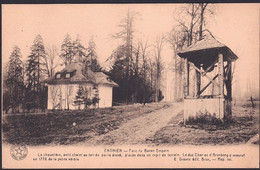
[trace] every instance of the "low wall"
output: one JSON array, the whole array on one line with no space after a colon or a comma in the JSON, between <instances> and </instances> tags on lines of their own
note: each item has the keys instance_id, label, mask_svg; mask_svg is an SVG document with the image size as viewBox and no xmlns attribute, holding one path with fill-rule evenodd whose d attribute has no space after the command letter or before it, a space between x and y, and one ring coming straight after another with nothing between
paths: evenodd
<instances>
[{"instance_id":1,"label":"low wall","mask_svg":"<svg viewBox=\"0 0 260 170\"><path fill-rule=\"evenodd\" d=\"M184 120L186 120L190 117L194 117L196 114L196 113L200 112L204 113L206 111L212 115L214 115L215 114L217 118L223 119L226 118L231 118L232 115L231 110L231 101L223 98L219 98L203 99L197 99L190 98L192 99L184 99Z\"/></svg>"}]
</instances>

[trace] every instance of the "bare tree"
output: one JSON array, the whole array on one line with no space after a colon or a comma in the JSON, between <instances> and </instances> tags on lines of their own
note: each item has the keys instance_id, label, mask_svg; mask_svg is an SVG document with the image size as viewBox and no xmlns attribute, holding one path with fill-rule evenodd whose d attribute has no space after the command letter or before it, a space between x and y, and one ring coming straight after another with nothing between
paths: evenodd
<instances>
[{"instance_id":1,"label":"bare tree","mask_svg":"<svg viewBox=\"0 0 260 170\"><path fill-rule=\"evenodd\" d=\"M129 10L128 9L126 16L121 20L119 27L122 29L112 37L118 40L119 38L122 42L113 53L113 55L109 58L114 57L115 62L111 70L111 72L115 72L116 69L116 72L120 71L122 75L123 74L122 78L125 79L120 83L118 91L125 94L124 95L126 98L125 102L130 102L132 103L136 101L136 83L137 78L134 74L138 72L138 68L134 66L136 66L137 61L139 66L139 56L138 47L134 48L134 23L137 13L133 11ZM135 59L133 58L136 57Z\"/></svg>"},{"instance_id":2,"label":"bare tree","mask_svg":"<svg viewBox=\"0 0 260 170\"><path fill-rule=\"evenodd\" d=\"M183 38L179 39L181 43L183 43L182 39L185 39L185 46L189 46L195 42L193 41L201 40L203 37L203 32L207 29L203 29L206 24L206 18L207 20L209 16L210 17L214 19L214 16L216 8L214 4L204 3L193 3L189 4L186 4L181 7L177 12L177 16L174 16L175 20L179 24L175 27L180 31L184 33L181 34L187 38Z\"/></svg>"},{"instance_id":3,"label":"bare tree","mask_svg":"<svg viewBox=\"0 0 260 170\"><path fill-rule=\"evenodd\" d=\"M138 43L137 47L134 50L135 62L133 62L134 67L134 71L135 87L134 98L134 102L138 101L137 100L138 92L139 87L138 89L139 81L139 57L141 52L140 49L141 47L139 43Z\"/></svg>"},{"instance_id":4,"label":"bare tree","mask_svg":"<svg viewBox=\"0 0 260 170\"><path fill-rule=\"evenodd\" d=\"M53 85L48 87L50 92L48 93L51 95L50 98L52 100L50 100L52 104L52 109L54 110L56 108L57 104L57 97L59 90L60 89Z\"/></svg>"},{"instance_id":5,"label":"bare tree","mask_svg":"<svg viewBox=\"0 0 260 170\"><path fill-rule=\"evenodd\" d=\"M178 22L178 26L187 34L184 36L187 36L187 46L189 46L193 43L194 35L194 31L195 27L199 20L199 4L195 4L194 3L190 4L187 4L180 8L180 10L178 14L178 18L176 18L174 19Z\"/></svg>"},{"instance_id":6,"label":"bare tree","mask_svg":"<svg viewBox=\"0 0 260 170\"><path fill-rule=\"evenodd\" d=\"M145 87L147 76L146 77L147 71L147 66L148 68L147 59L147 50L149 46L148 47L148 42L147 40L144 44L142 41L139 41L140 48L141 48L142 64L143 81L143 84ZM146 102L146 89L144 86L143 91L143 104L147 103Z\"/></svg>"},{"instance_id":7,"label":"bare tree","mask_svg":"<svg viewBox=\"0 0 260 170\"><path fill-rule=\"evenodd\" d=\"M173 92L174 92L173 96L175 101L177 101L177 99L182 97L182 77L183 69L182 67L183 63L182 59L177 56L177 51L180 51L183 47L185 43L185 39L186 37L184 36L182 31L175 29L173 29L168 33L166 41L170 44L171 48L173 51L173 55L174 65L173 69L174 73L174 88ZM179 95L178 93L179 91Z\"/></svg>"},{"instance_id":8,"label":"bare tree","mask_svg":"<svg viewBox=\"0 0 260 170\"><path fill-rule=\"evenodd\" d=\"M134 29L134 25L133 25L135 18L137 14L135 11L132 11L128 9L128 11L125 17L124 17L119 25L120 28L122 28L122 30L114 35L113 34L113 38L122 40L124 44L124 52L126 59L126 76L129 81L131 69L130 68L131 64L133 61L133 47Z\"/></svg>"},{"instance_id":9,"label":"bare tree","mask_svg":"<svg viewBox=\"0 0 260 170\"><path fill-rule=\"evenodd\" d=\"M186 4L179 9L178 13L178 17L175 17L176 22L177 20L178 25L171 31L169 41L176 53L176 49L181 50L182 48L183 47L192 45L194 43L199 40L203 39L203 34L205 30L211 34L208 30L204 28L206 19L209 16L214 16L215 6L211 4L205 3L201 3L197 4L191 3L193 4ZM195 69L195 76L193 77L197 84L197 92L194 91L197 95L200 88L200 76L199 72ZM176 67L177 62L175 62L175 69ZM180 68L182 67L182 63L181 62ZM175 61L178 61L177 60L175 57Z\"/></svg>"},{"instance_id":10,"label":"bare tree","mask_svg":"<svg viewBox=\"0 0 260 170\"><path fill-rule=\"evenodd\" d=\"M155 82L156 92L155 101L158 102L159 100L160 81L161 77L161 73L163 69L162 62L162 54L163 44L165 40L164 36L161 36L157 37L154 48L155 57L156 71L156 77Z\"/></svg>"},{"instance_id":11,"label":"bare tree","mask_svg":"<svg viewBox=\"0 0 260 170\"><path fill-rule=\"evenodd\" d=\"M42 69L43 73L49 77L53 76L55 72L56 67L59 65L59 60L57 61L55 61L59 58L56 56L59 56L56 46L52 46L50 47L46 47L46 57L45 55L42 59Z\"/></svg>"},{"instance_id":12,"label":"bare tree","mask_svg":"<svg viewBox=\"0 0 260 170\"><path fill-rule=\"evenodd\" d=\"M216 6L214 4L204 3L199 3L200 13L199 32L198 30L199 34L199 40L203 39L203 32L206 30L211 34L210 30L204 29L203 28L206 24L206 18L207 20L209 16L212 20L212 17L214 20L214 15L216 10Z\"/></svg>"},{"instance_id":13,"label":"bare tree","mask_svg":"<svg viewBox=\"0 0 260 170\"><path fill-rule=\"evenodd\" d=\"M71 108L69 107L70 105L71 102L72 104L72 93L73 87L69 85L67 86L66 86L65 101L66 101L67 109L68 110Z\"/></svg>"},{"instance_id":14,"label":"bare tree","mask_svg":"<svg viewBox=\"0 0 260 170\"><path fill-rule=\"evenodd\" d=\"M147 71L148 75L147 79L148 79L150 83L149 82L150 86L149 84L150 88L151 93L152 92L156 90L154 80L155 80L154 76L155 77L154 75L156 70L155 71L156 65L156 64L153 58L149 57L146 58L147 67ZM150 97L150 101L155 101L155 97L153 94L151 99Z\"/></svg>"}]
</instances>

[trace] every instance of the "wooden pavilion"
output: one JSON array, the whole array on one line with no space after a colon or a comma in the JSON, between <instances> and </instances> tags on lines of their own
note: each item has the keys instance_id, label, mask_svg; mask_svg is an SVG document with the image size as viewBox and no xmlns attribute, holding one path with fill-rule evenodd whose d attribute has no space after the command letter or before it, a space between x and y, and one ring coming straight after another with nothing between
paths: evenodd
<instances>
[{"instance_id":1,"label":"wooden pavilion","mask_svg":"<svg viewBox=\"0 0 260 170\"><path fill-rule=\"evenodd\" d=\"M232 117L231 103L232 99L232 62L239 58L232 52L230 48L216 40L213 36L209 36L188 47L182 51L178 52L178 55L185 60L185 70L184 101L184 120L186 121L190 116L194 116L198 113L202 112L203 113L207 112L214 116L223 120L228 119Z\"/></svg>"}]
</instances>

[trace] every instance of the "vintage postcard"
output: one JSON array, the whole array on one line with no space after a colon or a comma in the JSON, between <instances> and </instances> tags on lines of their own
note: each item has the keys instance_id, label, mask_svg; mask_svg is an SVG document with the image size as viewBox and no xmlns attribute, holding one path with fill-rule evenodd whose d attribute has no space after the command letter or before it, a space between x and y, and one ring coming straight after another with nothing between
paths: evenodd
<instances>
[{"instance_id":1,"label":"vintage postcard","mask_svg":"<svg viewBox=\"0 0 260 170\"><path fill-rule=\"evenodd\" d=\"M76 168L252 168L259 168L259 4L190 3L166 4L18 4L2 4L2 123L2 168Z\"/></svg>"}]
</instances>

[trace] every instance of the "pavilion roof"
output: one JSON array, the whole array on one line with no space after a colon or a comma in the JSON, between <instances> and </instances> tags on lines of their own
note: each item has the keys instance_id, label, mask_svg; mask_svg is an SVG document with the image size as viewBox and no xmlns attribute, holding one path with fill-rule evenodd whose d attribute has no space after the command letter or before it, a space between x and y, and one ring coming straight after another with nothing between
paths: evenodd
<instances>
[{"instance_id":1,"label":"pavilion roof","mask_svg":"<svg viewBox=\"0 0 260 170\"><path fill-rule=\"evenodd\" d=\"M226 59L228 58L232 60L234 60L238 59L237 55L233 53L233 51L225 45L214 38L213 36L209 35L203 39L185 48L177 53L180 57L184 58L188 57L196 57L205 56L209 57L217 55L219 53L223 53L223 54Z\"/></svg>"}]
</instances>

